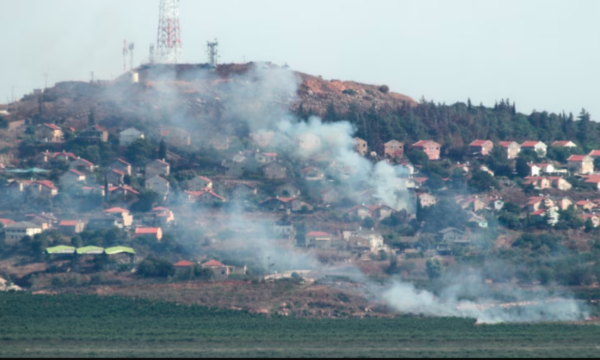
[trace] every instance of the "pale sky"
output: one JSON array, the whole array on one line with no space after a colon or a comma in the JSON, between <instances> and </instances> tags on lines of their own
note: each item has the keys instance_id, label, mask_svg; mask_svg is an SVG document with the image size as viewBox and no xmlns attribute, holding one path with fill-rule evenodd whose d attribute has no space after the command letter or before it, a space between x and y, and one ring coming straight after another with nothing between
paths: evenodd
<instances>
[{"instance_id":1,"label":"pale sky","mask_svg":"<svg viewBox=\"0 0 600 360\"><path fill-rule=\"evenodd\" d=\"M222 62L269 61L280 64L287 62L293 69L329 79L353 80L373 84L387 84L394 91L413 97L448 103L467 100L492 106L496 100L507 98L516 101L518 110L527 113L535 109L579 113L582 107L591 112L594 120L600 120L600 0L274 0L180 0L182 36L185 62L194 63L206 62L205 41L219 38ZM49 85L66 80L89 80L92 70L100 80L119 76L123 68L122 51L124 38L136 44L135 65L147 60L149 43L156 41L159 0L0 0L0 103L6 102L14 85L16 97L44 86L44 73L48 74Z\"/></svg>"}]
</instances>

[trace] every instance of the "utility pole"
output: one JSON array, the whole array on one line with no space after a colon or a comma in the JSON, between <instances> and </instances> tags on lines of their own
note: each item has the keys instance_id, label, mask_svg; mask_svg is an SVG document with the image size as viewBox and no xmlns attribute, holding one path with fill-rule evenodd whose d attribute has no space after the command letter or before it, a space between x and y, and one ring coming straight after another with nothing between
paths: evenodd
<instances>
[{"instance_id":1,"label":"utility pole","mask_svg":"<svg viewBox=\"0 0 600 360\"><path fill-rule=\"evenodd\" d=\"M44 90L48 88L48 73L44 73L45 83Z\"/></svg>"}]
</instances>

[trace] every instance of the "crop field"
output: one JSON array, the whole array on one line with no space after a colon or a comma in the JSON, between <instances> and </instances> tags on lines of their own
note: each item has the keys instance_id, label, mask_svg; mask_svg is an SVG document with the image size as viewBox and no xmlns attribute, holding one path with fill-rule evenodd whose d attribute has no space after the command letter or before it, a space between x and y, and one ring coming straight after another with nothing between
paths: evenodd
<instances>
[{"instance_id":1,"label":"crop field","mask_svg":"<svg viewBox=\"0 0 600 360\"><path fill-rule=\"evenodd\" d=\"M475 326L472 319L401 317L390 319L302 319L290 317L270 317L234 311L211 309L194 305L183 305L110 297L63 295L53 296L6 293L0 295L0 357L293 357L558 357L600 357L600 327L595 325L556 324Z\"/></svg>"}]
</instances>

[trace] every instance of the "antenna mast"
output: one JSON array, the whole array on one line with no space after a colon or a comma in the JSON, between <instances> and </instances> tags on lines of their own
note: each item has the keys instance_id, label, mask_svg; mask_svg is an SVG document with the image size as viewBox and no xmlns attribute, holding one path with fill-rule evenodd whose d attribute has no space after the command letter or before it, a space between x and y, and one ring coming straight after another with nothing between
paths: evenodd
<instances>
[{"instance_id":1,"label":"antenna mast","mask_svg":"<svg viewBox=\"0 0 600 360\"><path fill-rule=\"evenodd\" d=\"M171 63L176 64L182 62L182 46L180 30L179 11L179 0L160 0L159 22L158 31L157 42L156 61L160 63Z\"/></svg>"},{"instance_id":2,"label":"antenna mast","mask_svg":"<svg viewBox=\"0 0 600 360\"><path fill-rule=\"evenodd\" d=\"M219 57L218 50L218 46L219 44L217 39L215 39L214 42L207 42L207 53L209 61L209 63L211 67L215 67L218 65Z\"/></svg>"},{"instance_id":3,"label":"antenna mast","mask_svg":"<svg viewBox=\"0 0 600 360\"><path fill-rule=\"evenodd\" d=\"M129 52L127 42L128 41L124 40L123 55L123 71L127 71L126 64L127 66L127 59Z\"/></svg>"},{"instance_id":4,"label":"antenna mast","mask_svg":"<svg viewBox=\"0 0 600 360\"><path fill-rule=\"evenodd\" d=\"M134 43L130 43L128 48L130 55L130 70L134 69L133 68L133 55L134 55L133 51L135 47Z\"/></svg>"}]
</instances>

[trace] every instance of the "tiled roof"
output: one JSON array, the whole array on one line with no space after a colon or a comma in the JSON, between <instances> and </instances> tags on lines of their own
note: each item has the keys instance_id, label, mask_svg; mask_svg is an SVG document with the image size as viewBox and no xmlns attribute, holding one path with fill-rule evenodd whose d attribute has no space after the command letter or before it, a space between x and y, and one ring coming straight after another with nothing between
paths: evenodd
<instances>
[{"instance_id":1,"label":"tiled roof","mask_svg":"<svg viewBox=\"0 0 600 360\"><path fill-rule=\"evenodd\" d=\"M80 161L88 165L93 166L94 164L89 161L84 159L78 158L77 161Z\"/></svg>"},{"instance_id":2,"label":"tiled roof","mask_svg":"<svg viewBox=\"0 0 600 360\"><path fill-rule=\"evenodd\" d=\"M74 169L72 169L70 170L69 171L77 175L81 176L85 176L86 175Z\"/></svg>"},{"instance_id":3,"label":"tiled roof","mask_svg":"<svg viewBox=\"0 0 600 360\"><path fill-rule=\"evenodd\" d=\"M489 142L489 140L476 140L472 142L469 146L482 146Z\"/></svg>"},{"instance_id":4,"label":"tiled roof","mask_svg":"<svg viewBox=\"0 0 600 360\"><path fill-rule=\"evenodd\" d=\"M158 212L169 211L169 209L165 207L157 207L152 209L153 212Z\"/></svg>"},{"instance_id":5,"label":"tiled roof","mask_svg":"<svg viewBox=\"0 0 600 360\"><path fill-rule=\"evenodd\" d=\"M584 182L588 183L592 183L596 184L600 183L600 176L588 176L586 181Z\"/></svg>"},{"instance_id":6,"label":"tiled roof","mask_svg":"<svg viewBox=\"0 0 600 360\"><path fill-rule=\"evenodd\" d=\"M195 197L199 197L205 194L208 194L221 200L223 201L227 200L225 198L213 192L213 191L209 189L205 189L201 191L185 191L185 193Z\"/></svg>"},{"instance_id":7,"label":"tiled roof","mask_svg":"<svg viewBox=\"0 0 600 360\"><path fill-rule=\"evenodd\" d=\"M311 237L325 237L330 236L332 235L326 232L314 231L306 234L306 236Z\"/></svg>"},{"instance_id":8,"label":"tiled roof","mask_svg":"<svg viewBox=\"0 0 600 360\"><path fill-rule=\"evenodd\" d=\"M0 223L1 223L6 226L11 225L16 223L15 221L8 219L0 219Z\"/></svg>"},{"instance_id":9,"label":"tiled roof","mask_svg":"<svg viewBox=\"0 0 600 360\"><path fill-rule=\"evenodd\" d=\"M263 153L264 156L269 157L276 157L279 155L276 153Z\"/></svg>"},{"instance_id":10,"label":"tiled roof","mask_svg":"<svg viewBox=\"0 0 600 360\"><path fill-rule=\"evenodd\" d=\"M124 209L119 207L115 207L115 208L108 209L103 212L107 213L129 213L129 210Z\"/></svg>"},{"instance_id":11,"label":"tiled roof","mask_svg":"<svg viewBox=\"0 0 600 360\"><path fill-rule=\"evenodd\" d=\"M119 175L123 176L127 175L124 172L114 169L113 168L112 172Z\"/></svg>"},{"instance_id":12,"label":"tiled roof","mask_svg":"<svg viewBox=\"0 0 600 360\"><path fill-rule=\"evenodd\" d=\"M554 141L556 142L552 143L552 146L559 145L559 146L563 146L563 147L568 145L572 143L572 141Z\"/></svg>"},{"instance_id":13,"label":"tiled roof","mask_svg":"<svg viewBox=\"0 0 600 360\"><path fill-rule=\"evenodd\" d=\"M158 228L136 228L135 234L137 235L152 234L158 234L158 232L162 229Z\"/></svg>"},{"instance_id":14,"label":"tiled roof","mask_svg":"<svg viewBox=\"0 0 600 360\"><path fill-rule=\"evenodd\" d=\"M43 186L47 187L51 189L56 189L58 188L54 186L53 182L46 180L42 180L44 181L37 181L35 182Z\"/></svg>"},{"instance_id":15,"label":"tiled roof","mask_svg":"<svg viewBox=\"0 0 600 360\"><path fill-rule=\"evenodd\" d=\"M203 264L203 266L210 267L224 267L225 265L220 262L215 260L211 260Z\"/></svg>"},{"instance_id":16,"label":"tiled roof","mask_svg":"<svg viewBox=\"0 0 600 360\"><path fill-rule=\"evenodd\" d=\"M413 147L423 147L427 146L432 143L434 144L438 144L434 141L430 140L421 140L414 144L413 143Z\"/></svg>"},{"instance_id":17,"label":"tiled roof","mask_svg":"<svg viewBox=\"0 0 600 360\"><path fill-rule=\"evenodd\" d=\"M589 156L587 155L572 155L566 160L573 162L582 162Z\"/></svg>"},{"instance_id":18,"label":"tiled roof","mask_svg":"<svg viewBox=\"0 0 600 360\"><path fill-rule=\"evenodd\" d=\"M541 143L540 141L526 141L520 146L523 147L534 147Z\"/></svg>"},{"instance_id":19,"label":"tiled roof","mask_svg":"<svg viewBox=\"0 0 600 360\"><path fill-rule=\"evenodd\" d=\"M528 205L534 205L546 199L545 197L533 197L528 199Z\"/></svg>"},{"instance_id":20,"label":"tiled roof","mask_svg":"<svg viewBox=\"0 0 600 360\"><path fill-rule=\"evenodd\" d=\"M498 144L502 147L508 148L511 144L516 143L513 141L502 141Z\"/></svg>"},{"instance_id":21,"label":"tiled roof","mask_svg":"<svg viewBox=\"0 0 600 360\"><path fill-rule=\"evenodd\" d=\"M546 213L546 210L542 209L540 209L530 214L533 216L537 216L542 215Z\"/></svg>"},{"instance_id":22,"label":"tiled roof","mask_svg":"<svg viewBox=\"0 0 600 360\"><path fill-rule=\"evenodd\" d=\"M600 150L594 150L590 152L589 156L598 157L600 157Z\"/></svg>"},{"instance_id":23,"label":"tiled roof","mask_svg":"<svg viewBox=\"0 0 600 360\"><path fill-rule=\"evenodd\" d=\"M59 226L76 226L81 222L77 221L70 221L64 220L59 223Z\"/></svg>"},{"instance_id":24,"label":"tiled roof","mask_svg":"<svg viewBox=\"0 0 600 360\"><path fill-rule=\"evenodd\" d=\"M61 130L60 127L59 127L54 124L49 123L45 123L44 125L49 128L53 130Z\"/></svg>"}]
</instances>

